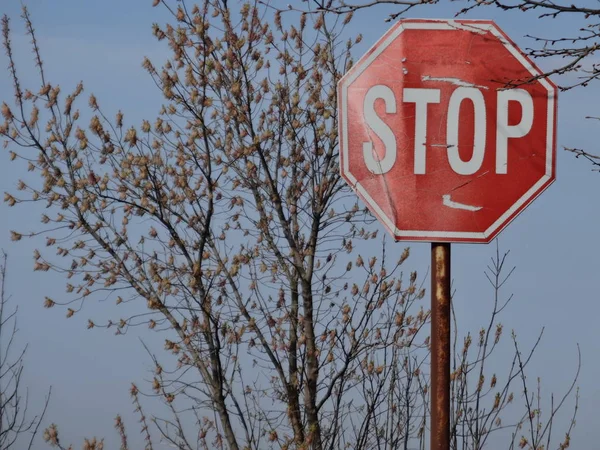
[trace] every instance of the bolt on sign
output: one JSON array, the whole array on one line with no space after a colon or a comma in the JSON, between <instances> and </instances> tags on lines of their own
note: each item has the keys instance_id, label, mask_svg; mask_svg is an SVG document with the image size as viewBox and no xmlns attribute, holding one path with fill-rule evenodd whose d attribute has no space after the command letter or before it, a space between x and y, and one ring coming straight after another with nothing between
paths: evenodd
<instances>
[{"instance_id":1,"label":"bolt on sign","mask_svg":"<svg viewBox=\"0 0 600 450\"><path fill-rule=\"evenodd\" d=\"M355 65L338 83L340 120L340 162L342 175L396 240L487 243L555 180L557 88L541 72L491 20L411 20L401 21L391 28Z\"/></svg>"}]
</instances>

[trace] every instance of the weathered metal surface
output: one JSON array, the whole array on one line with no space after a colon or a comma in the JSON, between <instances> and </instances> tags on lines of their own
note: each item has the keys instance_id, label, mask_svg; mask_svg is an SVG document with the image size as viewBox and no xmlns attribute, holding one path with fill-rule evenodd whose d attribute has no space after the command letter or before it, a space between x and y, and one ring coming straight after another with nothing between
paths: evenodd
<instances>
[{"instance_id":1,"label":"weathered metal surface","mask_svg":"<svg viewBox=\"0 0 600 450\"><path fill-rule=\"evenodd\" d=\"M556 153L556 88L493 22L484 20L449 20L408 19L397 22L348 72L338 83L340 150L340 173L396 240L439 242L489 242L554 181ZM532 83L509 84L534 78Z\"/></svg>"},{"instance_id":2,"label":"weathered metal surface","mask_svg":"<svg viewBox=\"0 0 600 450\"><path fill-rule=\"evenodd\" d=\"M431 243L431 338L430 342L431 350L431 450L449 450L450 436L450 364L451 348L450 344L451 308L450 278L451 258L450 243Z\"/></svg>"}]
</instances>

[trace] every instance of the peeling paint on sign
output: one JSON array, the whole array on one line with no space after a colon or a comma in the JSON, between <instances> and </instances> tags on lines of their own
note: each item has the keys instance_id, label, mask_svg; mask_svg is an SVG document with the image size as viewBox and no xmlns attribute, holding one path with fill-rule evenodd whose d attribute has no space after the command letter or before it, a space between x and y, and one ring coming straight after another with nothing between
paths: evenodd
<instances>
[{"instance_id":1,"label":"peeling paint on sign","mask_svg":"<svg viewBox=\"0 0 600 450\"><path fill-rule=\"evenodd\" d=\"M425 75L421 77L423 81L435 81L448 82L455 85L459 86L476 88L489 90L489 86L477 85L457 78L445 77L433 77Z\"/></svg>"},{"instance_id":2,"label":"peeling paint on sign","mask_svg":"<svg viewBox=\"0 0 600 450\"><path fill-rule=\"evenodd\" d=\"M451 194L447 194L442 196L442 204L450 208L466 210L467 211L477 211L483 208L480 206L475 206L467 205L452 201L451 198Z\"/></svg>"}]
</instances>

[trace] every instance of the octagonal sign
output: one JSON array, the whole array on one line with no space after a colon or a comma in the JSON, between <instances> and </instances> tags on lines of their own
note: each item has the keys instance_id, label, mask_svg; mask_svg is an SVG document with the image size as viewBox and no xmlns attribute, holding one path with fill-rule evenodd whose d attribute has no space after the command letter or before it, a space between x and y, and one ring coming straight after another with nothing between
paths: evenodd
<instances>
[{"instance_id":1,"label":"octagonal sign","mask_svg":"<svg viewBox=\"0 0 600 450\"><path fill-rule=\"evenodd\" d=\"M356 64L338 83L340 122L340 160L342 176L397 240L451 242L489 242L513 219L555 180L555 157L557 89L493 22L477 20L403 20L391 28Z\"/></svg>"}]
</instances>

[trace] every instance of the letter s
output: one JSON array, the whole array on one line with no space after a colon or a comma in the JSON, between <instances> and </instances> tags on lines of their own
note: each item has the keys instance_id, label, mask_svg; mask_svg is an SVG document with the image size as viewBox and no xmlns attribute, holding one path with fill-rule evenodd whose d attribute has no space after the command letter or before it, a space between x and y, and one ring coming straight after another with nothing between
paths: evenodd
<instances>
[{"instance_id":1,"label":"letter s","mask_svg":"<svg viewBox=\"0 0 600 450\"><path fill-rule=\"evenodd\" d=\"M376 100L380 98L384 100L386 108L386 113L396 113L396 105L395 96L392 90L388 87L384 85L375 85L368 90L364 100L363 111L364 121L377 136L382 140L385 150L385 157L379 158L374 155L373 144L371 141L363 143L363 154L366 166L373 174L380 175L389 171L393 166L396 160L397 150L396 141L393 132L389 127L377 114L374 107Z\"/></svg>"}]
</instances>

